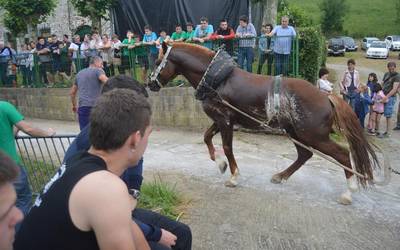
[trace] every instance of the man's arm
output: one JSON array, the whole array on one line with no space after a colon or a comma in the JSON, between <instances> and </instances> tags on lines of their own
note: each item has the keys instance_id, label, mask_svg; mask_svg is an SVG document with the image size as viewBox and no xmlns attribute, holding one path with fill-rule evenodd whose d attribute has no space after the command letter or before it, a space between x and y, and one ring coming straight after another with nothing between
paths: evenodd
<instances>
[{"instance_id":1,"label":"man's arm","mask_svg":"<svg viewBox=\"0 0 400 250\"><path fill-rule=\"evenodd\" d=\"M71 88L70 92L70 96L72 105L72 111L75 113L77 110L76 96L78 89L77 85L78 84L74 83Z\"/></svg>"},{"instance_id":2,"label":"man's arm","mask_svg":"<svg viewBox=\"0 0 400 250\"><path fill-rule=\"evenodd\" d=\"M20 130L31 136L51 136L55 135L56 132L52 129L50 127L47 131L39 128L37 128L33 126L29 123L23 120L22 120L15 124L15 126Z\"/></svg>"},{"instance_id":3,"label":"man's arm","mask_svg":"<svg viewBox=\"0 0 400 250\"><path fill-rule=\"evenodd\" d=\"M386 102L389 98L397 93L399 86L400 83L399 82L395 82L393 85L393 87L391 91L383 98L383 101Z\"/></svg>"},{"instance_id":4,"label":"man's arm","mask_svg":"<svg viewBox=\"0 0 400 250\"><path fill-rule=\"evenodd\" d=\"M98 78L101 83L104 84L107 82L108 78L106 75L107 74L101 73L103 74L100 74Z\"/></svg>"},{"instance_id":5,"label":"man's arm","mask_svg":"<svg viewBox=\"0 0 400 250\"><path fill-rule=\"evenodd\" d=\"M107 171L98 171L83 178L76 184L71 193L69 201L69 209L72 221L75 226L81 230L86 231L93 230L96 236L96 239L100 249L115 250L149 249L142 233L133 222L131 218L131 212L136 205L135 200L130 196L124 183L115 175ZM96 188L101 186L101 189Z\"/></svg>"}]
</instances>

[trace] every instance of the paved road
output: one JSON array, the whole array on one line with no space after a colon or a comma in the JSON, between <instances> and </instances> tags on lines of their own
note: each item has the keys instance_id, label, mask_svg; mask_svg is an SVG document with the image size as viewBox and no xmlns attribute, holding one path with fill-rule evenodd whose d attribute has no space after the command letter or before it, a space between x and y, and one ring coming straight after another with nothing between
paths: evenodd
<instances>
[{"instance_id":1,"label":"paved road","mask_svg":"<svg viewBox=\"0 0 400 250\"><path fill-rule=\"evenodd\" d=\"M284 184L272 184L269 180L273 174L287 167L296 158L294 146L285 137L268 135L254 135L240 132L235 134L234 147L241 174L238 187L233 189L224 187L223 182L229 178L229 174L221 175L212 161L208 159L206 148L202 141L202 133L162 128L154 128L145 157L146 178L150 179L154 174L161 176L164 180L176 184L179 191L193 200L183 219L193 230L193 249L352 249L400 249L400 176L393 176L390 185L382 187L378 186L354 194L352 206L340 206L336 200L346 187L343 171L336 166L316 156L311 159ZM400 133L396 132L390 139L377 140L390 155L393 167L400 169L398 158L400 146ZM74 123L39 120L35 119L33 123L42 127L50 126L63 133L77 132L79 127ZM216 136L215 143L221 153L220 138Z\"/></svg>"}]
</instances>

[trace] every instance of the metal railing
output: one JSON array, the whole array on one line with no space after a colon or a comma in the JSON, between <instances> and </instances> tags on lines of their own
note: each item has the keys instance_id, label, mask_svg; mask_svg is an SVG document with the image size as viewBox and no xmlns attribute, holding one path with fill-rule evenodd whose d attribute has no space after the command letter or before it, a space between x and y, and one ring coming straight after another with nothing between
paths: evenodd
<instances>
[{"instance_id":1,"label":"metal railing","mask_svg":"<svg viewBox=\"0 0 400 250\"><path fill-rule=\"evenodd\" d=\"M6 57L0 56L0 86L17 87L15 86L28 87L70 87L75 75L81 70L87 67L91 56L96 55L101 56L105 54L103 50L89 49L84 51L78 50L72 58L70 53L65 51L58 56L54 56L50 53L47 57L36 53L25 52ZM226 49L236 61L239 59L240 50L243 40L254 40L255 44L253 49L254 57L251 67L251 72L267 75L274 75L281 73L293 77L299 77L299 41L297 37L291 39L291 46L290 55L285 57L279 61L282 65L284 72L275 72L279 68L273 50L266 56L259 48L259 42L266 37L258 37L254 38L237 38L229 40L214 40L201 44L211 49L215 50L219 48L222 43L227 44ZM107 75L110 76L127 73L134 78L140 81L144 81L146 79L141 79L143 64L154 65L149 61L155 59L151 57L150 50L150 45L142 45L129 49L125 47L120 48L122 53L116 57L113 52L108 60L104 64L104 69ZM147 72L148 75L152 69L151 68ZM265 63L259 64L265 59Z\"/></svg>"},{"instance_id":2,"label":"metal railing","mask_svg":"<svg viewBox=\"0 0 400 250\"><path fill-rule=\"evenodd\" d=\"M52 178L56 171L61 166L66 151L77 135L56 135L58 136L46 137L41 137L19 136L15 137L18 152L21 158L21 162L26 169L28 174L28 178L33 192L36 196L41 191L46 183Z\"/></svg>"}]
</instances>

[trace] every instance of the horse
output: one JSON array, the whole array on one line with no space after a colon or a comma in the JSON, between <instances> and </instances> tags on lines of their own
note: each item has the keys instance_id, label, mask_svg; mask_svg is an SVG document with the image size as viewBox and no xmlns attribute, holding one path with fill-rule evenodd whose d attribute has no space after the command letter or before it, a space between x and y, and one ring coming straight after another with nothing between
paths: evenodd
<instances>
[{"instance_id":1,"label":"horse","mask_svg":"<svg viewBox=\"0 0 400 250\"><path fill-rule=\"evenodd\" d=\"M231 178L224 184L229 187L236 187L239 172L232 148L233 128L235 124L250 129L260 129L260 123L248 117L244 113L263 121L269 120L269 126L282 129L292 138L311 148L331 157L341 164L360 173L362 177L356 176L349 171L344 170L347 183L346 191L339 196L339 203L352 204L352 193L358 190L359 185L365 187L374 182L373 169L379 166L377 157L371 144L367 141L357 117L348 104L341 98L334 95L328 96L320 91L312 84L302 79L281 77L279 98L280 110L277 116L268 117L267 103L272 101L276 77L253 74L235 67L220 86L214 90L216 95L202 100L202 108L214 123L204 132L204 141L207 146L210 159L218 164L222 173L226 170L227 163L216 154L212 139L218 132L221 134L224 152L229 164ZM162 49L162 55L156 62L157 67L153 72L147 84L151 91L158 91L176 76L183 75L196 90L216 52L198 45L183 43L175 43L169 46L163 42ZM308 160L312 157L313 153L305 147L298 144L294 144L298 155L296 160L285 170L273 175L271 179L271 183L281 183L286 180ZM341 132L349 144L348 148L340 145L330 138L330 133L335 130ZM236 110L224 104L222 100L234 106Z\"/></svg>"}]
</instances>

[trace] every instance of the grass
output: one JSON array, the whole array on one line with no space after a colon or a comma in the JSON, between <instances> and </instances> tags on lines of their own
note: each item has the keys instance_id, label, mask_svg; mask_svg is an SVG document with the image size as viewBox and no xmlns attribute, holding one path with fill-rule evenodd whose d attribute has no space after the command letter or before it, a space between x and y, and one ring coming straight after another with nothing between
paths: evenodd
<instances>
[{"instance_id":1,"label":"grass","mask_svg":"<svg viewBox=\"0 0 400 250\"><path fill-rule=\"evenodd\" d=\"M382 38L387 35L394 34L400 34L400 27L396 21L396 11L394 7L397 0L386 0L382 1L372 0L347 0L348 7L348 11L345 17L344 28L346 33L357 38L361 38L365 36L376 36ZM321 0L288 0L289 3L300 7L306 11L312 18L315 23L320 23L321 13L318 5L323 1Z\"/></svg>"},{"instance_id":2,"label":"grass","mask_svg":"<svg viewBox=\"0 0 400 250\"><path fill-rule=\"evenodd\" d=\"M164 182L159 175L152 181L143 183L141 190L141 196L139 200L138 207L149 209L160 213L172 219L177 220L179 219L189 202L184 199L181 193L177 192L175 186ZM53 176L56 170L53 165L42 161L33 160L32 158L28 159L25 155L22 159L28 174L28 178L30 182L32 191L35 196L43 190L44 186Z\"/></svg>"},{"instance_id":3,"label":"grass","mask_svg":"<svg viewBox=\"0 0 400 250\"><path fill-rule=\"evenodd\" d=\"M175 185L171 185L167 183L162 180L161 176L155 176L154 180L150 182L143 184L141 188L141 195L139 200L138 207L143 208L149 209L155 211L172 219L178 220L187 206L189 202L183 198L181 193L177 192Z\"/></svg>"}]
</instances>

